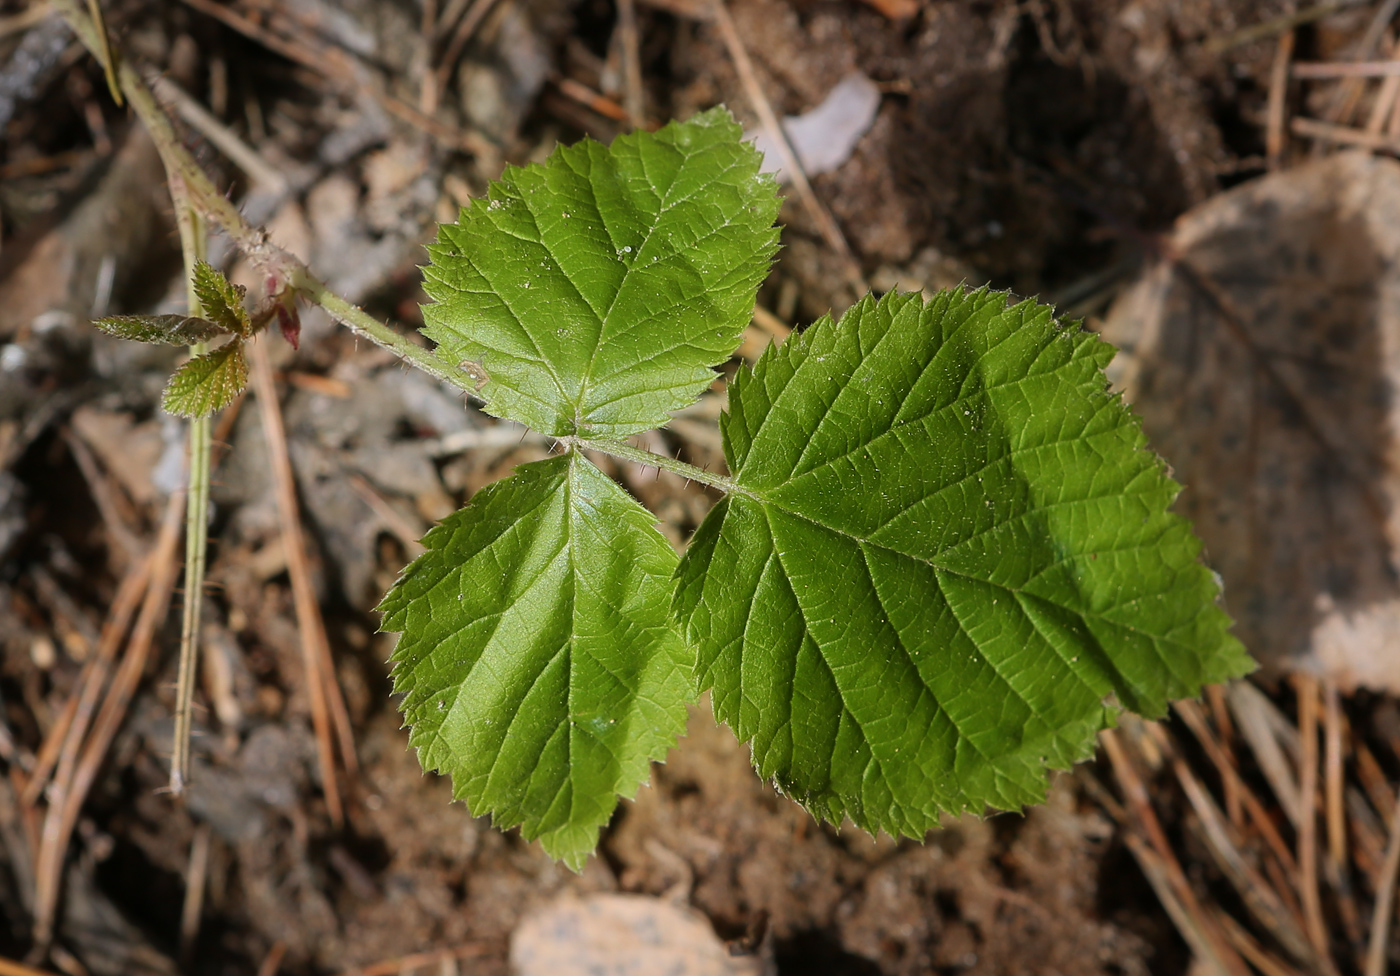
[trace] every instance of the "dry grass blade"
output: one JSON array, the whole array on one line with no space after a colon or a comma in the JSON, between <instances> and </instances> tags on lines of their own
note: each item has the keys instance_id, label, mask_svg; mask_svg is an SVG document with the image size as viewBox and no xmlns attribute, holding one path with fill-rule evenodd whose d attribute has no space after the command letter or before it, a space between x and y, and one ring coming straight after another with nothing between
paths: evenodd
<instances>
[{"instance_id":1,"label":"dry grass blade","mask_svg":"<svg viewBox=\"0 0 1400 976\"><path fill-rule=\"evenodd\" d=\"M445 91L453 71L467 43L499 0L474 0L471 7L457 25L434 74L434 90L439 93Z\"/></svg>"},{"instance_id":2,"label":"dry grass blade","mask_svg":"<svg viewBox=\"0 0 1400 976\"><path fill-rule=\"evenodd\" d=\"M1339 691L1335 681L1328 680L1323 683L1324 707L1325 776L1325 806L1328 835L1328 853L1333 862L1341 864L1346 861L1346 841L1343 798L1344 775L1343 758L1343 731Z\"/></svg>"},{"instance_id":3,"label":"dry grass blade","mask_svg":"<svg viewBox=\"0 0 1400 976\"><path fill-rule=\"evenodd\" d=\"M1226 912L1217 910L1213 916L1232 944L1249 963L1266 976L1299 976L1298 972L1272 956L1259 945L1248 932Z\"/></svg>"},{"instance_id":4,"label":"dry grass blade","mask_svg":"<svg viewBox=\"0 0 1400 976\"><path fill-rule=\"evenodd\" d=\"M816 196L778 118L758 81L753 65L724 0L714 0L715 22L751 104L765 130L783 158L783 164L804 206L812 216L829 247L847 263L852 283L858 283L860 290L868 290L862 279L852 251L831 214Z\"/></svg>"},{"instance_id":5,"label":"dry grass blade","mask_svg":"<svg viewBox=\"0 0 1400 976\"><path fill-rule=\"evenodd\" d=\"M781 344L792 333L792 328L772 313L760 306L755 306L751 323L745 330L737 355L749 362L755 361L770 344L775 345Z\"/></svg>"},{"instance_id":6,"label":"dry grass blade","mask_svg":"<svg viewBox=\"0 0 1400 976\"><path fill-rule=\"evenodd\" d=\"M1135 833L1129 831L1124 834L1124 841L1183 939L1191 948L1197 962L1212 973L1230 973L1215 958L1212 938L1201 924L1201 920L1183 904L1166 862L1151 846Z\"/></svg>"},{"instance_id":7,"label":"dry grass blade","mask_svg":"<svg viewBox=\"0 0 1400 976\"><path fill-rule=\"evenodd\" d=\"M1393 815L1397 807L1396 798L1390 793L1391 788L1383 770L1369 747L1363 741L1354 741L1353 746L1353 754L1358 778L1368 800L1381 817L1388 821Z\"/></svg>"},{"instance_id":8,"label":"dry grass blade","mask_svg":"<svg viewBox=\"0 0 1400 976\"><path fill-rule=\"evenodd\" d=\"M384 525L389 528L404 547L407 556L412 559L426 551L420 540L427 530L421 524L411 520L397 509L386 499L361 475L355 474L350 476L349 482L352 488Z\"/></svg>"},{"instance_id":9,"label":"dry grass blade","mask_svg":"<svg viewBox=\"0 0 1400 976\"><path fill-rule=\"evenodd\" d=\"M620 37L625 90L624 105L631 125L635 128L645 127L644 96L642 83L639 31L636 12L636 0L617 0L617 27Z\"/></svg>"},{"instance_id":10,"label":"dry grass blade","mask_svg":"<svg viewBox=\"0 0 1400 976\"><path fill-rule=\"evenodd\" d=\"M1286 117L1289 63L1292 57L1296 36L1294 31L1290 30L1280 36L1271 71L1266 118L1266 156L1270 170L1281 168L1286 143L1285 115Z\"/></svg>"},{"instance_id":11,"label":"dry grass blade","mask_svg":"<svg viewBox=\"0 0 1400 976\"><path fill-rule=\"evenodd\" d=\"M1247 966L1214 923L1204 912L1172 850L1170 843L1152 806L1146 787L1120 741L1118 730L1108 730L1101 734L1100 741L1108 754L1116 778L1136 827L1146 835L1150 850L1140 842L1130 847L1151 880L1153 871L1160 876L1162 887L1154 880L1153 885L1161 897L1164 890L1169 893L1162 902L1177 923L1182 935L1197 952L1198 961L1227 976L1249 976ZM1175 912L1168 904L1167 897L1176 904Z\"/></svg>"},{"instance_id":12,"label":"dry grass blade","mask_svg":"<svg viewBox=\"0 0 1400 976\"><path fill-rule=\"evenodd\" d=\"M151 559L149 585L125 652L75 767L60 760L41 837L35 873L34 930L36 944L47 947L52 940L64 855L83 803L141 679L158 628L164 619L179 567L176 553L182 527L183 499L178 492L170 497ZM72 767L71 779L66 773Z\"/></svg>"},{"instance_id":13,"label":"dry grass blade","mask_svg":"<svg viewBox=\"0 0 1400 976\"><path fill-rule=\"evenodd\" d=\"M1291 823L1297 828L1301 821L1301 800L1299 788L1283 749L1279 742L1269 713L1274 707L1255 686L1247 682L1238 682L1228 690L1228 699L1241 734L1248 743L1278 802Z\"/></svg>"},{"instance_id":14,"label":"dry grass blade","mask_svg":"<svg viewBox=\"0 0 1400 976\"><path fill-rule=\"evenodd\" d=\"M0 958L0 976L55 976L51 972L34 968L12 960Z\"/></svg>"},{"instance_id":15,"label":"dry grass blade","mask_svg":"<svg viewBox=\"0 0 1400 976\"><path fill-rule=\"evenodd\" d=\"M287 182L281 171L174 82L162 75L150 74L147 79L157 97L170 105L185 122L197 131L264 190L279 196L287 190Z\"/></svg>"},{"instance_id":16,"label":"dry grass blade","mask_svg":"<svg viewBox=\"0 0 1400 976\"><path fill-rule=\"evenodd\" d=\"M1322 113L1324 120L1333 123L1346 123L1352 117L1365 89L1365 79L1351 77L1341 79ZM1352 52L1354 61L1362 61L1374 55L1383 39L1388 26L1400 10L1400 0L1384 0L1379 5L1362 37Z\"/></svg>"},{"instance_id":17,"label":"dry grass blade","mask_svg":"<svg viewBox=\"0 0 1400 976\"><path fill-rule=\"evenodd\" d=\"M1390 927L1393 920L1397 879L1400 874L1400 793L1398 793L1390 821L1389 836L1386 848L1385 858L1378 881L1377 898L1372 917L1370 937L1363 976L1384 976L1386 969L1386 958Z\"/></svg>"},{"instance_id":18,"label":"dry grass blade","mask_svg":"<svg viewBox=\"0 0 1400 976\"><path fill-rule=\"evenodd\" d=\"M1361 0L1348 0L1348 2L1332 2L1312 5L1297 11L1272 18L1246 28L1210 39L1204 46L1209 53L1218 54L1237 46L1255 42L1293 29L1323 18L1347 7L1356 5Z\"/></svg>"},{"instance_id":19,"label":"dry grass blade","mask_svg":"<svg viewBox=\"0 0 1400 976\"><path fill-rule=\"evenodd\" d=\"M1359 912L1352 889L1348 855L1345 808L1344 725L1337 682L1328 679L1323 681L1324 722L1324 808L1328 839L1327 856L1324 862L1328 883L1336 894L1339 912L1347 938L1354 948L1362 945L1362 934Z\"/></svg>"},{"instance_id":20,"label":"dry grass blade","mask_svg":"<svg viewBox=\"0 0 1400 976\"><path fill-rule=\"evenodd\" d=\"M257 976L276 976L280 968L281 962L287 951L287 944L279 939L270 949L257 970Z\"/></svg>"},{"instance_id":21,"label":"dry grass blade","mask_svg":"<svg viewBox=\"0 0 1400 976\"><path fill-rule=\"evenodd\" d=\"M1249 864L1222 813L1204 787L1180 758L1173 756L1172 762L1173 771L1198 818L1201 834L1218 865L1253 916L1277 942L1295 958L1325 970L1309 943L1298 931L1301 919L1290 912L1276 892Z\"/></svg>"},{"instance_id":22,"label":"dry grass blade","mask_svg":"<svg viewBox=\"0 0 1400 976\"><path fill-rule=\"evenodd\" d=\"M18 13L6 16L0 16L0 39L25 31L34 26L54 13L45 0L37 0L28 7Z\"/></svg>"},{"instance_id":23,"label":"dry grass blade","mask_svg":"<svg viewBox=\"0 0 1400 976\"><path fill-rule=\"evenodd\" d=\"M435 85L435 76L430 64L422 72L419 102L419 111L428 116L434 115L437 110L439 94ZM420 37L422 46L425 51L431 51L436 30L438 13L436 0L424 0L420 21Z\"/></svg>"},{"instance_id":24,"label":"dry grass blade","mask_svg":"<svg viewBox=\"0 0 1400 976\"><path fill-rule=\"evenodd\" d=\"M1209 740L1212 751L1212 761L1221 771L1224 782L1226 810L1232 824L1242 829L1244 822L1244 810L1242 798L1243 786L1237 774L1232 743L1233 731L1224 689L1221 685L1211 685L1205 690L1219 738L1211 734L1203 717L1198 718L1199 726L1192 729L1197 738ZM1190 702L1193 712L1200 716L1194 702Z\"/></svg>"},{"instance_id":25,"label":"dry grass blade","mask_svg":"<svg viewBox=\"0 0 1400 976\"><path fill-rule=\"evenodd\" d=\"M199 930L207 881L211 835L209 824L200 824L196 829L192 840L186 879L185 896L182 908L180 928L180 957L187 966L192 958Z\"/></svg>"},{"instance_id":26,"label":"dry grass blade","mask_svg":"<svg viewBox=\"0 0 1400 976\"><path fill-rule=\"evenodd\" d=\"M491 948L473 943L441 950L417 953L383 961L359 969L346 972L341 976L393 976L400 973L409 973L436 964L443 966L461 959L475 958L491 953Z\"/></svg>"},{"instance_id":27,"label":"dry grass blade","mask_svg":"<svg viewBox=\"0 0 1400 976\"><path fill-rule=\"evenodd\" d=\"M793 331L792 326L786 323L776 315L759 305L756 305L753 312L752 323L773 337L774 343L781 344Z\"/></svg>"},{"instance_id":28,"label":"dry grass blade","mask_svg":"<svg viewBox=\"0 0 1400 976\"><path fill-rule=\"evenodd\" d=\"M89 15L97 28L100 48L99 58L110 93L118 106L122 106L124 102L120 86L117 79L115 65L115 56L111 45L110 38L101 9L99 0L88 0Z\"/></svg>"},{"instance_id":29,"label":"dry grass blade","mask_svg":"<svg viewBox=\"0 0 1400 976\"><path fill-rule=\"evenodd\" d=\"M1351 858L1354 865L1365 877L1372 892L1377 889L1385 855L1385 824L1377 815L1360 790L1349 786L1346 792L1346 802L1351 838Z\"/></svg>"},{"instance_id":30,"label":"dry grass blade","mask_svg":"<svg viewBox=\"0 0 1400 976\"><path fill-rule=\"evenodd\" d=\"M124 565L138 559L144 549L122 515L123 508L129 509L130 505L121 489L110 479L105 476L91 449L81 437L71 430L64 430L64 439L86 483L110 539L116 543L115 557Z\"/></svg>"},{"instance_id":31,"label":"dry grass blade","mask_svg":"<svg viewBox=\"0 0 1400 976\"><path fill-rule=\"evenodd\" d=\"M332 82L367 94L393 115L428 134L445 146L480 155L494 156L497 151L485 138L473 132L457 130L440 122L389 94L373 79L342 49L330 47L313 49L296 39L289 39L213 0L183 0L188 6L217 19L272 51L306 67Z\"/></svg>"},{"instance_id":32,"label":"dry grass blade","mask_svg":"<svg viewBox=\"0 0 1400 976\"><path fill-rule=\"evenodd\" d=\"M432 41L440 41L445 39L459 21L466 10L471 0L448 0L447 4L430 28L425 27L425 32Z\"/></svg>"},{"instance_id":33,"label":"dry grass blade","mask_svg":"<svg viewBox=\"0 0 1400 976\"><path fill-rule=\"evenodd\" d=\"M1364 130L1372 134L1380 134L1385 130L1387 121L1391 116L1400 97L1400 41L1391 45L1391 60L1387 63L1394 66L1396 70L1384 79L1378 91Z\"/></svg>"},{"instance_id":34,"label":"dry grass blade","mask_svg":"<svg viewBox=\"0 0 1400 976\"><path fill-rule=\"evenodd\" d=\"M41 745L35 764L20 798L22 806L31 807L37 803L49 778L61 755L67 753L74 756L87 728L113 658L147 587L152 561L147 557L137 561L122 580L114 597L94 653L85 665L60 717Z\"/></svg>"},{"instance_id":35,"label":"dry grass blade","mask_svg":"<svg viewBox=\"0 0 1400 976\"><path fill-rule=\"evenodd\" d=\"M340 699L333 670L327 675L325 665L331 655L307 560L294 479L280 409L264 338L250 343L251 385L260 405L270 465L273 474L282 540L292 587L308 697L318 749L318 759L328 813L337 827L343 824L343 809L334 766L330 698ZM336 724L344 726L339 735L347 769L355 756L347 714L342 720L338 712Z\"/></svg>"},{"instance_id":36,"label":"dry grass blade","mask_svg":"<svg viewBox=\"0 0 1400 976\"><path fill-rule=\"evenodd\" d=\"M549 439L523 426L506 420L494 425L452 432L425 444L425 452L433 457L445 457L479 449L507 447L517 447L527 443L547 444Z\"/></svg>"},{"instance_id":37,"label":"dry grass blade","mask_svg":"<svg viewBox=\"0 0 1400 976\"><path fill-rule=\"evenodd\" d=\"M566 77L555 79L555 84L561 94L611 120L625 123L630 120L627 109L606 96L594 91L576 80Z\"/></svg>"},{"instance_id":38,"label":"dry grass blade","mask_svg":"<svg viewBox=\"0 0 1400 976\"><path fill-rule=\"evenodd\" d=\"M1384 61L1338 62L1295 62L1290 69L1291 76L1299 79L1322 80L1344 78L1380 78L1400 75L1400 62L1390 60Z\"/></svg>"},{"instance_id":39,"label":"dry grass blade","mask_svg":"<svg viewBox=\"0 0 1400 976\"><path fill-rule=\"evenodd\" d=\"M1295 117L1290 121L1289 128L1295 134L1306 138L1400 155L1400 138L1393 136L1302 117Z\"/></svg>"},{"instance_id":40,"label":"dry grass blade","mask_svg":"<svg viewBox=\"0 0 1400 976\"><path fill-rule=\"evenodd\" d=\"M1317 872L1318 858L1316 833L1318 798L1318 687L1316 677L1299 673L1293 678L1298 702L1299 733L1301 742L1300 779L1300 818L1298 834L1299 889L1302 899L1308 937L1320 958L1326 958L1328 953L1326 924L1323 919Z\"/></svg>"},{"instance_id":41,"label":"dry grass blade","mask_svg":"<svg viewBox=\"0 0 1400 976\"><path fill-rule=\"evenodd\" d=\"M1295 875L1297 870L1296 862L1292 853L1258 798L1241 779L1234 763L1211 734L1199 707L1195 702L1185 700L1174 703L1174 708L1203 747L1222 778L1228 796L1232 785L1243 808L1248 813L1255 828L1259 830L1273 854L1289 875Z\"/></svg>"}]
</instances>

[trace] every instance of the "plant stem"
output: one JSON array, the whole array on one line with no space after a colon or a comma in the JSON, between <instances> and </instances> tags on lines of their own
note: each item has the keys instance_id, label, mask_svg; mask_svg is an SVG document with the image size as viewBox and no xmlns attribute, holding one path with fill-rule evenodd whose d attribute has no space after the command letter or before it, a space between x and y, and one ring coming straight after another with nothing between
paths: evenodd
<instances>
[{"instance_id":1,"label":"plant stem","mask_svg":"<svg viewBox=\"0 0 1400 976\"><path fill-rule=\"evenodd\" d=\"M212 444L210 415L190 419L188 429L188 487L185 530L186 550L183 610L169 789L176 795L182 794L189 777L190 747L192 732L193 696L198 666L202 601L206 564L210 468ZM185 268L189 314L196 317L204 313L193 285L195 263L205 257L207 236L202 219L189 200L183 181L176 174L170 174L169 182L177 216ZM190 347L191 356L197 356L209 350L205 342Z\"/></svg>"},{"instance_id":2,"label":"plant stem","mask_svg":"<svg viewBox=\"0 0 1400 976\"><path fill-rule=\"evenodd\" d=\"M335 319L356 333L437 378L452 384L476 400L476 381L467 373L416 344L331 291L299 259L270 242L264 232L247 221L232 202L222 194L185 149L149 86L126 59L117 59L117 80L151 137L165 165L170 181L182 180L192 208L228 233L234 244L259 270L287 281L301 297L324 308ZM53 0L53 4L90 52L101 59L101 37L97 28L77 0Z\"/></svg>"},{"instance_id":3,"label":"plant stem","mask_svg":"<svg viewBox=\"0 0 1400 976\"><path fill-rule=\"evenodd\" d=\"M760 498L757 494L739 485L733 480L679 460L638 448L624 442L602 439L563 438L563 442L567 445L600 452L617 458L668 471L688 480L696 481L729 494L739 494L756 499Z\"/></svg>"},{"instance_id":4,"label":"plant stem","mask_svg":"<svg viewBox=\"0 0 1400 976\"><path fill-rule=\"evenodd\" d=\"M270 242L263 231L248 223L235 206L216 188L181 143L150 88L124 58L117 63L118 80L136 112L145 125L164 162L172 185L181 181L191 209L224 229L239 249L263 271L285 280L300 297L325 309L334 319L415 367L454 386L479 403L476 381L470 374L380 322L334 292L295 257ZM570 443L633 462L662 469L726 492L758 497L728 478L618 441L566 439ZM97 53L101 50L98 31L76 0L53 0L54 5L90 51Z\"/></svg>"},{"instance_id":5,"label":"plant stem","mask_svg":"<svg viewBox=\"0 0 1400 976\"><path fill-rule=\"evenodd\" d=\"M434 351L418 345L338 295L295 259L290 259L294 264L283 271L289 283L296 292L308 301L321 306L333 318L413 366L456 387L477 403L483 402L476 390L477 381L469 374L442 359Z\"/></svg>"}]
</instances>

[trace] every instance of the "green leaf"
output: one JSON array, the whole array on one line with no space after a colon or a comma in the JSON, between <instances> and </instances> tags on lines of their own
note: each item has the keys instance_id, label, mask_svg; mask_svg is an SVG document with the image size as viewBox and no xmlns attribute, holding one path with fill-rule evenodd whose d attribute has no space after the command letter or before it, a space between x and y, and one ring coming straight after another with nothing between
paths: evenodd
<instances>
[{"instance_id":1,"label":"green leaf","mask_svg":"<svg viewBox=\"0 0 1400 976\"><path fill-rule=\"evenodd\" d=\"M192 279L193 289L203 309L204 315L227 332L245 337L251 336L252 331L249 317L243 303L246 292L245 286L231 284L224 275L207 262L199 261L195 264Z\"/></svg>"},{"instance_id":2,"label":"green leaf","mask_svg":"<svg viewBox=\"0 0 1400 976\"><path fill-rule=\"evenodd\" d=\"M488 486L423 540L428 551L409 566L382 603L383 630L404 633L393 655L395 691L405 696L402 707L423 767L452 775L455 798L464 799L475 816L490 812L500 827L520 825L526 839L539 838L547 852L579 871L622 794L631 795L648 774L650 760L662 759L684 726L686 704L693 700L692 659L668 614L676 555L654 526L655 519L589 462L573 454L522 466L512 477Z\"/></svg>"},{"instance_id":3,"label":"green leaf","mask_svg":"<svg viewBox=\"0 0 1400 976\"><path fill-rule=\"evenodd\" d=\"M177 315L121 315L101 318L93 321L93 325L108 334L117 338L155 344L190 345L214 339L227 334L226 330L203 318Z\"/></svg>"},{"instance_id":4,"label":"green leaf","mask_svg":"<svg viewBox=\"0 0 1400 976\"><path fill-rule=\"evenodd\" d=\"M224 407L248 386L248 367L241 340L236 339L211 352L192 358L178 368L172 376L163 395L162 404L167 411L178 416L193 417L205 416Z\"/></svg>"},{"instance_id":5,"label":"green leaf","mask_svg":"<svg viewBox=\"0 0 1400 976\"><path fill-rule=\"evenodd\" d=\"M824 319L765 356L732 386L723 428L727 459L740 489L711 510L678 570L677 612L698 648L700 685L713 690L715 715L751 743L755 767L819 816L919 837L943 812L1017 807L1043 799L1047 767L1061 769L1091 755L1097 732L1110 725L1119 704L1149 716L1161 715L1171 698L1197 695L1202 685L1245 674L1253 665L1233 636L1188 522L1165 511L1179 490L1144 444L1137 419L1108 391L1103 371L1114 349L1091 334L1053 322L1051 309L1028 302L1008 308L1003 294L943 292L926 306L917 294L862 300L837 323Z\"/></svg>"},{"instance_id":6,"label":"green leaf","mask_svg":"<svg viewBox=\"0 0 1400 976\"><path fill-rule=\"evenodd\" d=\"M488 411L548 434L619 437L664 425L670 412L690 404L714 379L712 368L732 355L778 243L776 182L759 172L760 158L726 110L718 108L652 133L640 131L617 138L609 148L590 140L556 150L545 164L507 170L488 195L462 211L458 224L441 226L425 276L425 290L437 303L424 307L425 333L439 343L441 356L483 378Z\"/></svg>"}]
</instances>

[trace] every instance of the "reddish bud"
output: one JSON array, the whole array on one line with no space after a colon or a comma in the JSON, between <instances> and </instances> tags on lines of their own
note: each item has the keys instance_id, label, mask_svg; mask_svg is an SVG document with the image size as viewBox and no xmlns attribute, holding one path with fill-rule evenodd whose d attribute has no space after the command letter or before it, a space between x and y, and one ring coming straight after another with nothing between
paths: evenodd
<instances>
[{"instance_id":1,"label":"reddish bud","mask_svg":"<svg viewBox=\"0 0 1400 976\"><path fill-rule=\"evenodd\" d=\"M283 336L295 349L299 348L299 340L301 325L298 313L294 304L279 304L276 311L280 330Z\"/></svg>"}]
</instances>

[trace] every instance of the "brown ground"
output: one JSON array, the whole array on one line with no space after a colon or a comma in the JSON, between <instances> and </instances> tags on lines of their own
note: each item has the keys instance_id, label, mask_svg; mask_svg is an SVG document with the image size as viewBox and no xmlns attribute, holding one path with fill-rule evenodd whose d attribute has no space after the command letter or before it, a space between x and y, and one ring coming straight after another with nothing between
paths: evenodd
<instances>
[{"instance_id":1,"label":"brown ground","mask_svg":"<svg viewBox=\"0 0 1400 976\"><path fill-rule=\"evenodd\" d=\"M523 913L564 891L679 893L709 918L720 938L750 944L782 974L1183 974L1193 955L1136 863L1102 793L1108 767L1058 776L1046 805L1022 815L956 822L917 845L819 825L751 775L745 750L702 712L648 789L621 807L596 857L578 878L451 802L446 782L421 775L389 696L386 654L371 607L406 559L409 538L547 444L440 451L435 440L479 436L490 420L309 312L300 352L277 346L290 448L313 549L313 568L362 769L349 791L347 826L333 829L320 787L306 684L258 411L249 403L221 431L231 447L216 474L196 781L185 803L164 794L179 623L173 613L77 823L65 873L56 952L36 962L72 973L331 973L437 949L460 950L460 973L505 974L508 937ZM1184 210L1264 170L1262 123L1274 37L1217 52L1207 43L1288 9L1270 0L917 0L901 20L854 0L739 0L732 9L767 94L781 113L808 111L850 70L863 70L884 92L877 118L847 165L813 181L876 287L983 281L1056 300L1079 315L1098 313ZM179 289L179 261L159 159L137 125L107 98L101 74L51 19L0 38L0 666L0 914L0 958L30 953L36 842L44 807L20 802L27 767L74 690L134 547L148 545L178 471L181 430L154 406L176 355L99 337L86 322L97 310L147 310ZM417 324L419 245L506 161L538 160L557 141L616 134L618 122L570 97L561 78L619 98L610 0L506 0L481 24L436 112L441 126L474 133L476 154L464 154L384 111L372 88L418 106L425 58L418 4L403 0L247 0L227 5L310 57L302 65L202 11L208 4L124 0L103 5L122 48L166 71L258 151L289 184L282 193L254 185L192 129L185 141L243 200L244 209L350 298L408 328ZM714 26L684 15L701 5L656 0L638 11L648 116L664 120L724 101L749 124L754 117ZM784 252L759 302L796 326L854 298L811 218L793 198L784 206ZM710 504L702 490L630 469L615 473L683 538ZM1162 788L1165 825L1199 891L1234 907L1172 787ZM1298 51L1323 59L1364 30L1373 7L1361 4L1301 30ZM181 921L193 844L208 837L207 883L196 935L182 947ZM692 419L660 444L713 465L717 441ZM1353 723L1390 740L1385 698L1350 702ZM346 79L313 70L326 47L352 51L358 73ZM406 972L452 972L434 959ZM1384 827L1384 789L1370 795Z\"/></svg>"}]
</instances>

